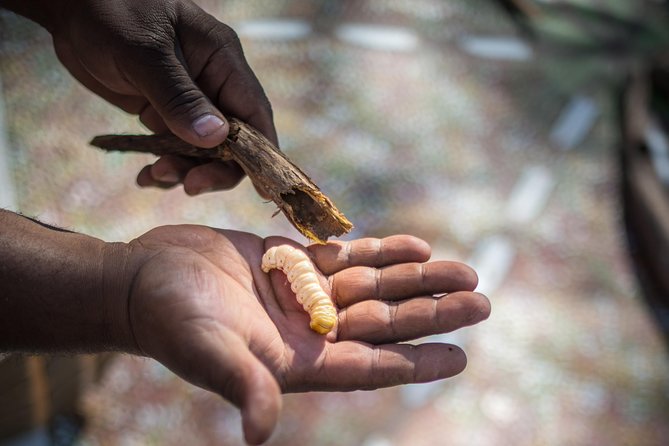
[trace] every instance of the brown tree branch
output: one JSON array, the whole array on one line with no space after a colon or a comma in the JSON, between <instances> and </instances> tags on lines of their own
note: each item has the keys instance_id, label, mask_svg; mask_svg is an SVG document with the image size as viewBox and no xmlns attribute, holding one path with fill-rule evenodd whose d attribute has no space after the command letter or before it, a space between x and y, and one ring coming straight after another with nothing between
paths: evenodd
<instances>
[{"instance_id":1,"label":"brown tree branch","mask_svg":"<svg viewBox=\"0 0 669 446\"><path fill-rule=\"evenodd\" d=\"M339 236L349 232L353 227L352 223L339 211L331 200L321 192L311 179L260 133L248 125L236 119L230 119L230 132L224 143L212 149L198 148L187 143L173 135L104 135L95 137L90 144L108 151L140 152L158 155L178 155L190 157L224 160L233 160L241 166L256 186L265 191L298 231L313 241L325 243L330 236Z\"/></svg>"}]
</instances>

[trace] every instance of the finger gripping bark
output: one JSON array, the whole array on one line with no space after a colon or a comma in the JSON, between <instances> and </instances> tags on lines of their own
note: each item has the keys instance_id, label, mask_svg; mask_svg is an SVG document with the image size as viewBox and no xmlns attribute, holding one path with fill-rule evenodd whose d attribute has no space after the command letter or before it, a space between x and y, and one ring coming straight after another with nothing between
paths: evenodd
<instances>
[{"instance_id":1,"label":"finger gripping bark","mask_svg":"<svg viewBox=\"0 0 669 446\"><path fill-rule=\"evenodd\" d=\"M353 225L337 208L334 204L305 173L259 132L247 124L229 117L230 129L227 139L219 146L209 149L195 147L172 135L103 135L95 137L90 143L95 146L110 151L137 152L152 153L159 156L174 155L208 159L233 160L241 166L256 186L264 190L297 230L311 240L323 244L332 236L340 236L351 231Z\"/></svg>"}]
</instances>

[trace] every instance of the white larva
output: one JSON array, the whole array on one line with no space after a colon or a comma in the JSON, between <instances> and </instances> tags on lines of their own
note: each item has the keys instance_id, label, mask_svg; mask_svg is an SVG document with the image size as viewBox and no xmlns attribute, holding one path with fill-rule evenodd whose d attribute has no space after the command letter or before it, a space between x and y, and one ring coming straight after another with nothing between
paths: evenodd
<instances>
[{"instance_id":1,"label":"white larva","mask_svg":"<svg viewBox=\"0 0 669 446\"><path fill-rule=\"evenodd\" d=\"M272 269L279 269L285 273L297 300L310 315L310 328L321 334L326 334L334 328L337 320L337 312L330 298L320 285L316 271L308 256L302 251L287 245L281 245L269 248L262 258L261 267L263 271L267 273Z\"/></svg>"}]
</instances>

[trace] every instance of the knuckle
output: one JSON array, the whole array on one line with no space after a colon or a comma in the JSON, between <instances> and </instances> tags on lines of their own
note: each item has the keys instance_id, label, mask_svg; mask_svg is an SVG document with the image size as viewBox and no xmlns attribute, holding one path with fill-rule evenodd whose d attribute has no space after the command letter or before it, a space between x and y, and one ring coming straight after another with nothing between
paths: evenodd
<instances>
[{"instance_id":1,"label":"knuckle","mask_svg":"<svg viewBox=\"0 0 669 446\"><path fill-rule=\"evenodd\" d=\"M241 44L239 36L237 32L232 28L224 23L218 22L219 25L215 31L217 35L219 41L223 47L232 47L236 49L239 48L241 49Z\"/></svg>"},{"instance_id":2,"label":"knuckle","mask_svg":"<svg viewBox=\"0 0 669 446\"><path fill-rule=\"evenodd\" d=\"M172 53L173 43L176 38L176 34L174 28L167 18L157 18L154 22L146 23L143 19L138 21L145 26L135 26L118 33L118 37L120 42L123 47L133 49L136 56L146 62L162 58L164 56Z\"/></svg>"},{"instance_id":3,"label":"knuckle","mask_svg":"<svg viewBox=\"0 0 669 446\"><path fill-rule=\"evenodd\" d=\"M219 48L232 49L241 52L242 48L240 39L236 31L231 27L226 24L221 22L214 17L200 10L200 13L194 16L192 20L192 31L201 38L202 42L208 42Z\"/></svg>"},{"instance_id":4,"label":"knuckle","mask_svg":"<svg viewBox=\"0 0 669 446\"><path fill-rule=\"evenodd\" d=\"M182 116L191 114L202 105L203 99L201 94L197 90L183 86L183 81L177 81L165 97L161 105L164 111L173 116Z\"/></svg>"}]
</instances>

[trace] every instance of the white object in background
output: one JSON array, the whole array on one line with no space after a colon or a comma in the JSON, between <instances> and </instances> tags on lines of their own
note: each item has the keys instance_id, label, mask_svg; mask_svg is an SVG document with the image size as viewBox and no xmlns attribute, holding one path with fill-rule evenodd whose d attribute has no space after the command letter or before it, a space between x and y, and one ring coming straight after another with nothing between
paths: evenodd
<instances>
[{"instance_id":1,"label":"white object in background","mask_svg":"<svg viewBox=\"0 0 669 446\"><path fill-rule=\"evenodd\" d=\"M551 172L545 166L531 166L524 169L520 177L514 186L506 206L506 215L507 221L517 224L525 224L529 223L533 220L543 211L555 185L555 180Z\"/></svg>"},{"instance_id":2,"label":"white object in background","mask_svg":"<svg viewBox=\"0 0 669 446\"><path fill-rule=\"evenodd\" d=\"M657 175L663 184L669 186L669 142L666 135L663 130L654 117L648 123L644 131L644 140L648 150L652 165Z\"/></svg>"},{"instance_id":3,"label":"white object in background","mask_svg":"<svg viewBox=\"0 0 669 446\"><path fill-rule=\"evenodd\" d=\"M479 401L479 406L482 413L489 419L500 424L508 425L516 421L521 415L519 406L514 400L511 395L495 389L484 392Z\"/></svg>"},{"instance_id":4,"label":"white object in background","mask_svg":"<svg viewBox=\"0 0 669 446\"><path fill-rule=\"evenodd\" d=\"M6 131L5 122L5 115L4 102L2 94L3 90L1 77L0 79L0 208L16 211L18 210L18 205L9 162L9 144Z\"/></svg>"},{"instance_id":5,"label":"white object in background","mask_svg":"<svg viewBox=\"0 0 669 446\"><path fill-rule=\"evenodd\" d=\"M495 235L482 240L477 245L471 258L468 263L477 273L479 278L478 291L489 296L494 293L497 289L505 280L513 264L516 252L515 248L507 237L499 235Z\"/></svg>"},{"instance_id":6,"label":"white object in background","mask_svg":"<svg viewBox=\"0 0 669 446\"><path fill-rule=\"evenodd\" d=\"M257 20L240 22L236 25L235 29L240 37L256 40L283 41L290 41L304 38L308 36L312 33L312 26L307 22L300 20L291 20L287 19L283 20L271 19L265 20Z\"/></svg>"},{"instance_id":7,"label":"white object in background","mask_svg":"<svg viewBox=\"0 0 669 446\"><path fill-rule=\"evenodd\" d=\"M388 51L407 52L411 51L417 48L419 43L419 38L412 30L401 27L385 26L369 24L344 24L337 28L335 34L341 40L347 43L374 50Z\"/></svg>"},{"instance_id":8,"label":"white object in background","mask_svg":"<svg viewBox=\"0 0 669 446\"><path fill-rule=\"evenodd\" d=\"M487 59L499 60L522 61L529 60L533 55L533 51L531 47L522 40L515 37L499 36L466 36L459 39L458 43L460 48L467 53L474 56Z\"/></svg>"},{"instance_id":9,"label":"white object in background","mask_svg":"<svg viewBox=\"0 0 669 446\"><path fill-rule=\"evenodd\" d=\"M583 141L593 126L600 113L599 108L593 99L584 95L576 95L571 98L560 114L550 133L549 138L552 143L561 149L566 150L574 148Z\"/></svg>"},{"instance_id":10,"label":"white object in background","mask_svg":"<svg viewBox=\"0 0 669 446\"><path fill-rule=\"evenodd\" d=\"M393 442L387 438L383 436L376 434L371 434L364 440L361 446L393 446Z\"/></svg>"}]
</instances>

